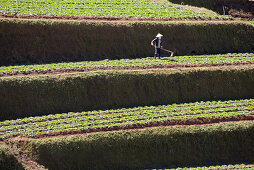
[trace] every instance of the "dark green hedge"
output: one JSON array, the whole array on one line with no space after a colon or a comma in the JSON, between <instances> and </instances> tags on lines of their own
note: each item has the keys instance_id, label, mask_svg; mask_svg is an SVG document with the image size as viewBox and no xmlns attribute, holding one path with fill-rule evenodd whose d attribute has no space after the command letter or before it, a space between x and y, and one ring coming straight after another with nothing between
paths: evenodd
<instances>
[{"instance_id":1,"label":"dark green hedge","mask_svg":"<svg viewBox=\"0 0 254 170\"><path fill-rule=\"evenodd\" d=\"M126 131L119 131L103 133L97 133L56 138L50 138L19 142L18 146L29 156L39 163L50 169L128 169L151 168L164 168L190 166L195 166L242 163L253 163L254 159L254 121L242 121L244 122L218 124L197 126L165 127Z\"/></svg>"},{"instance_id":2,"label":"dark green hedge","mask_svg":"<svg viewBox=\"0 0 254 170\"><path fill-rule=\"evenodd\" d=\"M138 106L188 102L204 100L220 100L254 98L254 66L247 66L245 67L233 68L229 69L223 68L199 68L176 70L170 70L164 69L160 70L118 71L99 71L70 74L30 76L20 76L4 77L0 78L0 120L10 119L14 119L22 117L39 115L51 113L61 113L71 111L79 111Z\"/></svg>"},{"instance_id":3,"label":"dark green hedge","mask_svg":"<svg viewBox=\"0 0 254 170\"><path fill-rule=\"evenodd\" d=\"M176 55L195 54L208 54L234 52L249 52L254 51L254 26L250 24L241 22L191 22L187 21L179 22L168 22L112 21L105 22L93 21L52 20L12 19L0 19L0 65L4 65L26 63L32 63L81 60L96 60L106 58L132 58L153 56L154 49L150 44L151 40L155 37L158 32L164 35L163 41L163 46L167 49L175 51Z\"/></svg>"}]
</instances>

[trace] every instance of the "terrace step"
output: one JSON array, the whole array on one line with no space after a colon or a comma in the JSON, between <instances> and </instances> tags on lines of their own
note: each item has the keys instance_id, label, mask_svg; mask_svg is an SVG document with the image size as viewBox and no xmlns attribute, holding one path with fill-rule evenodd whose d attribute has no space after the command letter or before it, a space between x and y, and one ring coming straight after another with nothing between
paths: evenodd
<instances>
[{"instance_id":1,"label":"terrace step","mask_svg":"<svg viewBox=\"0 0 254 170\"><path fill-rule=\"evenodd\" d=\"M129 108L123 108L115 110L101 110L76 113L72 112L60 114L25 118L0 122L0 138L8 148L13 151L19 162L27 169L37 167L42 169L46 168L53 169L78 169L97 168L101 169L144 168L170 168L180 166L201 166L214 165L215 162L219 164L231 164L239 162L249 163L253 161L254 117L254 99L242 99L244 100L212 101L156 106L152 106ZM233 167L252 167L252 165L236 165ZM153 153L151 157L148 153ZM4 158L3 163L7 163Z\"/></svg>"},{"instance_id":2,"label":"terrace step","mask_svg":"<svg viewBox=\"0 0 254 170\"><path fill-rule=\"evenodd\" d=\"M235 164L240 162L253 163L254 143L253 145L254 135L254 121L242 121L238 122L219 123L210 125L165 127L150 128L127 131L117 131L80 135L60 136L48 138L31 139L23 138L15 138L8 142L17 147L31 158L47 168L52 169L85 169L89 168L106 169L138 169L165 168L205 166L220 164Z\"/></svg>"},{"instance_id":3,"label":"terrace step","mask_svg":"<svg viewBox=\"0 0 254 170\"><path fill-rule=\"evenodd\" d=\"M154 36L160 31L164 35L163 46L175 52L176 55L213 54L233 52L253 52L254 36L254 26L248 23L224 21L197 21L193 22L187 21L170 22L150 21L145 22L141 21L105 21L81 20L46 20L6 19L0 18L1 32L2 33L0 53L0 65L24 64L43 63L86 60L91 61L105 59L133 58L150 56L154 53L150 43Z\"/></svg>"},{"instance_id":4,"label":"terrace step","mask_svg":"<svg viewBox=\"0 0 254 170\"><path fill-rule=\"evenodd\" d=\"M72 112L52 115L32 117L14 120L7 120L0 123L0 139L6 139L18 136L32 137L37 138L47 136L52 136L72 134L83 133L90 133L94 132L130 129L138 129L148 127L183 125L197 125L233 121L250 120L254 120L254 99L246 99L244 100L216 101L198 102L181 104L177 104L158 106L151 106L131 108L125 108L114 110L79 112Z\"/></svg>"},{"instance_id":5,"label":"terrace step","mask_svg":"<svg viewBox=\"0 0 254 170\"><path fill-rule=\"evenodd\" d=\"M254 82L253 78L254 74L254 65L245 65L245 66L198 68L187 68L168 70L170 69L148 70L122 70L96 71L68 74L22 76L0 77L0 109L1 111L0 120L12 119L47 114L89 110L117 108L150 105L155 105L207 100L222 100L233 99L250 98L254 96Z\"/></svg>"}]
</instances>

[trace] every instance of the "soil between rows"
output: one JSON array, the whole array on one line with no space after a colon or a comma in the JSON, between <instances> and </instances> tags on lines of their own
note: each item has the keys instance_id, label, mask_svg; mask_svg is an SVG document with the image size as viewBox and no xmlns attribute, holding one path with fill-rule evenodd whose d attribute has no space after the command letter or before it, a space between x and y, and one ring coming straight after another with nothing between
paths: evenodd
<instances>
[{"instance_id":1,"label":"soil between rows","mask_svg":"<svg viewBox=\"0 0 254 170\"><path fill-rule=\"evenodd\" d=\"M235 63L223 63L203 64L170 64L162 65L142 66L127 66L103 67L96 67L80 68L64 69L50 70L38 71L34 71L18 72L0 73L0 77L12 76L17 75L30 75L49 74L69 73L76 72L85 72L89 71L106 70L136 70L155 69L174 68L184 68L201 67L205 67L224 66L233 66L246 65L250 65L254 64L254 62L239 62Z\"/></svg>"},{"instance_id":2,"label":"soil between rows","mask_svg":"<svg viewBox=\"0 0 254 170\"><path fill-rule=\"evenodd\" d=\"M53 132L45 134L39 134L35 136L32 137L19 135L13 136L1 140L8 140L14 138L36 138L34 139L42 138L58 136L62 136L78 134L83 134L99 132L117 131L124 130L132 130L148 128L154 127L173 126L183 126L198 125L213 124L225 122L229 122L244 121L248 120L253 121L254 119L254 115L240 115L236 116L226 117L206 118L202 118L182 119L174 120L159 122L155 122L144 124L140 124L117 127L103 128L94 129L76 130L72 130L61 132Z\"/></svg>"},{"instance_id":3,"label":"soil between rows","mask_svg":"<svg viewBox=\"0 0 254 170\"><path fill-rule=\"evenodd\" d=\"M18 15L12 14L0 14L0 18L12 18L31 19L56 19L75 20L98 20L111 21L115 21L119 20L122 21L126 20L131 21L231 21L235 19L231 18L219 18L207 17L209 18L201 17L190 17L172 18L146 18L128 17L122 17L104 16L64 16L66 15L60 16L41 15L24 15L16 14Z\"/></svg>"}]
</instances>

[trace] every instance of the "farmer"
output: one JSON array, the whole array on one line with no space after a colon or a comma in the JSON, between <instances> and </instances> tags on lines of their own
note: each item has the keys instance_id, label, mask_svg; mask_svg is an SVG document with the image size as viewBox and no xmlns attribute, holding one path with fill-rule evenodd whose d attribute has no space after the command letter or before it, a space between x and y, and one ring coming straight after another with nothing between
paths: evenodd
<instances>
[{"instance_id":1,"label":"farmer","mask_svg":"<svg viewBox=\"0 0 254 170\"><path fill-rule=\"evenodd\" d=\"M151 41L151 45L155 47L155 53L154 58L159 57L160 60L160 58L161 51L162 45L161 47L162 41L161 39L163 35L159 33L158 33L156 37L156 38Z\"/></svg>"}]
</instances>

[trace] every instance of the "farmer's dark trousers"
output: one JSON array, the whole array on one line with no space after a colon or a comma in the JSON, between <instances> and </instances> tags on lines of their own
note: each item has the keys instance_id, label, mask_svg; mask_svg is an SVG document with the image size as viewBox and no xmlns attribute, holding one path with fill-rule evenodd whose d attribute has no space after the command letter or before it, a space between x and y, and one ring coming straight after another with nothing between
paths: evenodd
<instances>
[{"instance_id":1,"label":"farmer's dark trousers","mask_svg":"<svg viewBox=\"0 0 254 170\"><path fill-rule=\"evenodd\" d=\"M155 53L154 57L159 57L160 58L161 53L161 49L159 48L155 48Z\"/></svg>"}]
</instances>

